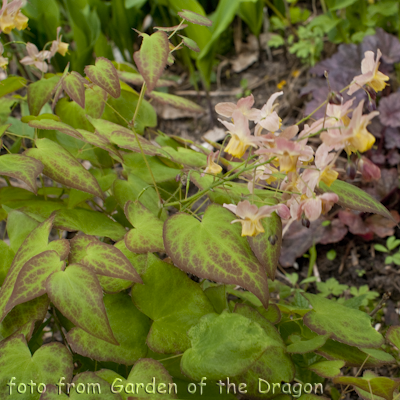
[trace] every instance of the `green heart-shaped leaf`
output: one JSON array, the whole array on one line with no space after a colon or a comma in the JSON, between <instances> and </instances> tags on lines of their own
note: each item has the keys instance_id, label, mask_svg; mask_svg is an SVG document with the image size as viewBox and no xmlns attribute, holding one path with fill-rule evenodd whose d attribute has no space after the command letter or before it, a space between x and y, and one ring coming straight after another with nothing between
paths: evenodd
<instances>
[{"instance_id":1,"label":"green heart-shaped leaf","mask_svg":"<svg viewBox=\"0 0 400 400\"><path fill-rule=\"evenodd\" d=\"M341 373L340 369L345 366L345 361L340 360L336 360L334 361L322 361L311 365L311 366L307 368L316 373L316 374L325 378L333 378L337 376Z\"/></svg>"},{"instance_id":2,"label":"green heart-shaped leaf","mask_svg":"<svg viewBox=\"0 0 400 400\"><path fill-rule=\"evenodd\" d=\"M29 110L30 114L34 116L38 116L43 106L50 100L58 82L60 81L60 76L56 75L48 79L41 79L29 85L27 91L27 98Z\"/></svg>"},{"instance_id":3,"label":"green heart-shaped leaf","mask_svg":"<svg viewBox=\"0 0 400 400\"><path fill-rule=\"evenodd\" d=\"M103 193L97 181L90 172L85 169L68 151L58 144L48 139L44 138L36 141L37 148L27 150L26 154L41 161L44 166L43 173L55 181L70 187L92 194L101 198L104 198Z\"/></svg>"},{"instance_id":4,"label":"green heart-shaped leaf","mask_svg":"<svg viewBox=\"0 0 400 400\"><path fill-rule=\"evenodd\" d=\"M57 252L53 250L48 250L33 257L26 263L25 263L18 276L11 296L5 310L8 313L11 309L20 304L41 296L46 293L46 280L53 272L62 271L65 267L65 262L60 260L60 258Z\"/></svg>"},{"instance_id":5,"label":"green heart-shaped leaf","mask_svg":"<svg viewBox=\"0 0 400 400\"><path fill-rule=\"evenodd\" d=\"M225 311L220 315L212 313L201 318L200 322L189 330L192 347L183 354L181 361L181 369L183 373L192 379L199 380L204 376L214 380L224 379L228 376L235 376L244 373L268 348L276 346L276 341L268 336L259 324L239 314L233 314Z\"/></svg>"},{"instance_id":6,"label":"green heart-shaped leaf","mask_svg":"<svg viewBox=\"0 0 400 400\"><path fill-rule=\"evenodd\" d=\"M125 243L127 248L131 251L135 253L160 252L165 252L163 240L163 222L157 218L145 207L137 200L136 202L129 201L125 206L125 214L130 223L134 226L125 236Z\"/></svg>"},{"instance_id":7,"label":"green heart-shaped leaf","mask_svg":"<svg viewBox=\"0 0 400 400\"><path fill-rule=\"evenodd\" d=\"M204 113L205 110L195 102L179 96L167 93L161 92L153 92L147 95L151 98L161 103L171 105L176 108L190 111L200 113Z\"/></svg>"},{"instance_id":8,"label":"green heart-shaped leaf","mask_svg":"<svg viewBox=\"0 0 400 400\"><path fill-rule=\"evenodd\" d=\"M140 310L154 321L147 339L147 343L152 350L161 353L180 353L190 347L190 342L187 336L187 332L191 326L195 325L203 315L213 312L215 311L198 284L191 280L186 274L170 264L163 262L149 252L146 270L142 273L143 285L135 284L131 293L133 302Z\"/></svg>"},{"instance_id":9,"label":"green heart-shaped leaf","mask_svg":"<svg viewBox=\"0 0 400 400\"><path fill-rule=\"evenodd\" d=\"M248 290L257 296L266 309L267 308L269 295L267 277L264 269L254 255L246 239L241 236L241 224L232 224L232 213L220 206L213 204L208 207L201 222L189 215L181 213L176 214L168 219L164 225L164 244L167 253L179 268L203 278L222 283L238 285Z\"/></svg>"},{"instance_id":10,"label":"green heart-shaped leaf","mask_svg":"<svg viewBox=\"0 0 400 400\"><path fill-rule=\"evenodd\" d=\"M8 176L22 181L27 184L30 190L36 194L37 192L36 180L43 170L43 164L39 161L34 158L23 155L17 154L5 154L0 157L0 175Z\"/></svg>"},{"instance_id":11,"label":"green heart-shaped leaf","mask_svg":"<svg viewBox=\"0 0 400 400\"><path fill-rule=\"evenodd\" d=\"M16 254L9 271L0 290L0 321L2 321L6 315L5 309L8 302L13 291L18 275L25 264L27 262L32 258L44 251L45 251L48 244L48 237L53 223L54 215L43 222L28 235Z\"/></svg>"},{"instance_id":12,"label":"green heart-shaped leaf","mask_svg":"<svg viewBox=\"0 0 400 400\"><path fill-rule=\"evenodd\" d=\"M77 139L82 139L82 137L78 131L67 124L62 122L56 121L52 119L43 119L39 120L33 120L29 121L28 125L34 128L48 130L56 130Z\"/></svg>"},{"instance_id":13,"label":"green heart-shaped leaf","mask_svg":"<svg viewBox=\"0 0 400 400\"><path fill-rule=\"evenodd\" d=\"M97 57L95 62L95 66L86 66L84 70L86 75L88 76L90 80L104 90L113 97L116 98L120 97L121 89L117 71L111 61L103 57Z\"/></svg>"},{"instance_id":14,"label":"green heart-shaped leaf","mask_svg":"<svg viewBox=\"0 0 400 400\"><path fill-rule=\"evenodd\" d=\"M323 297L303 292L303 296L308 299L313 307L313 311L308 312L303 319L305 325L312 330L320 335L328 335L332 338L340 342L358 347L373 348L379 348L384 342L382 335L375 330L371 325L371 317L367 314L361 311L343 306L334 301L323 298Z\"/></svg>"},{"instance_id":15,"label":"green heart-shaped leaf","mask_svg":"<svg viewBox=\"0 0 400 400\"><path fill-rule=\"evenodd\" d=\"M95 273L86 267L79 264L72 264L64 271L54 273L48 278L46 286L47 292L51 300L64 316L70 320L77 326L94 336L113 344L118 345L110 327L103 301L103 295L101 287Z\"/></svg>"},{"instance_id":16,"label":"green heart-shaped leaf","mask_svg":"<svg viewBox=\"0 0 400 400\"><path fill-rule=\"evenodd\" d=\"M148 92L151 92L155 87L166 66L169 53L169 43L167 33L159 31L149 35L142 33L141 35L143 39L140 50L135 52L133 56L139 71L146 83Z\"/></svg>"},{"instance_id":17,"label":"green heart-shaped leaf","mask_svg":"<svg viewBox=\"0 0 400 400\"><path fill-rule=\"evenodd\" d=\"M60 343L54 342L43 346L36 351L32 356L25 339L23 335L18 335L0 344L0 397L6 399L19 399L23 397L24 400L39 399L40 395L39 390L39 383L48 384L56 384L61 377L65 377L66 383L71 381L73 369L72 356L65 346ZM19 383L25 383L26 394L22 396L17 391ZM33 394L30 393L31 389L27 384L32 381L38 385L32 387ZM7 386L12 380L15 386ZM41 385L41 390L44 390L43 385ZM12 391L10 396L10 389Z\"/></svg>"},{"instance_id":18,"label":"green heart-shaped leaf","mask_svg":"<svg viewBox=\"0 0 400 400\"><path fill-rule=\"evenodd\" d=\"M287 351L290 353L301 354L309 353L314 351L321 347L325 344L329 337L329 335L320 335L322 336L317 336L309 340L299 341L296 342L292 344L287 347Z\"/></svg>"},{"instance_id":19,"label":"green heart-shaped leaf","mask_svg":"<svg viewBox=\"0 0 400 400\"><path fill-rule=\"evenodd\" d=\"M145 341L150 328L150 320L134 306L129 295L125 293L120 293L115 295L105 295L103 299L109 322L115 338L119 342L119 346L108 343L91 335L80 328L74 328L68 332L67 339L73 351L84 356L100 361L110 361L121 364L130 365L139 359L145 356L147 352L147 347Z\"/></svg>"},{"instance_id":20,"label":"green heart-shaped leaf","mask_svg":"<svg viewBox=\"0 0 400 400\"><path fill-rule=\"evenodd\" d=\"M79 105L83 110L85 107L85 89L84 84L81 79L80 79L74 74L69 74L62 80L62 84L63 88L69 97Z\"/></svg>"}]
</instances>

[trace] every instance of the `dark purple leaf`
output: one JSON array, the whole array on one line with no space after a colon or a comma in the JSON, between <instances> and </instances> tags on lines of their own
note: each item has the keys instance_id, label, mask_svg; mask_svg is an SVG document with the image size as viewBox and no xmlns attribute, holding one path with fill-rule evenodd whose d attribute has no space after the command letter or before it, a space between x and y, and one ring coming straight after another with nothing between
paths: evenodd
<instances>
[{"instance_id":1,"label":"dark purple leaf","mask_svg":"<svg viewBox=\"0 0 400 400\"><path fill-rule=\"evenodd\" d=\"M400 127L400 92L396 92L389 95L389 96L382 98L379 105L379 109L380 113L379 118L382 124L386 126L393 127Z\"/></svg>"},{"instance_id":2,"label":"dark purple leaf","mask_svg":"<svg viewBox=\"0 0 400 400\"><path fill-rule=\"evenodd\" d=\"M385 130L385 148L388 149L400 148L400 129L396 128L392 128L390 127Z\"/></svg>"}]
</instances>

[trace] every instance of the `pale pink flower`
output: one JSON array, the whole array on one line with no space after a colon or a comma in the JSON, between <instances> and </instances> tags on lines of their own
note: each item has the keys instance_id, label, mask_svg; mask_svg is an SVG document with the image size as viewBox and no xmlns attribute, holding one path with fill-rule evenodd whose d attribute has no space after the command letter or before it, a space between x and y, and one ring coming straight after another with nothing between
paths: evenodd
<instances>
[{"instance_id":1,"label":"pale pink flower","mask_svg":"<svg viewBox=\"0 0 400 400\"><path fill-rule=\"evenodd\" d=\"M256 115L255 122L259 126L256 129L256 137L263 128L270 132L274 132L280 129L281 121L277 113L274 109L278 104L273 104L277 97L281 96L283 93L282 91L273 94L262 108L261 110L256 110L258 111Z\"/></svg>"},{"instance_id":2,"label":"pale pink flower","mask_svg":"<svg viewBox=\"0 0 400 400\"><path fill-rule=\"evenodd\" d=\"M69 43L62 42L62 35L60 35L61 27L57 27L57 39L53 41L50 49L51 57L53 57L57 52L64 56L68 50Z\"/></svg>"},{"instance_id":3,"label":"pale pink flower","mask_svg":"<svg viewBox=\"0 0 400 400\"><path fill-rule=\"evenodd\" d=\"M215 107L216 112L221 115L225 117L231 118L234 112L239 110L246 118L252 121L257 117L259 110L252 108L254 104L254 98L252 94L249 96L245 97L238 100L237 104L232 103L230 102L226 102L218 103Z\"/></svg>"},{"instance_id":4,"label":"pale pink flower","mask_svg":"<svg viewBox=\"0 0 400 400\"><path fill-rule=\"evenodd\" d=\"M303 215L311 222L317 220L321 214L326 214L333 206L339 199L336 193L325 193L315 197L308 198L303 195L301 197L297 195L293 197L288 201L288 205L290 205L290 213L292 218L297 220L301 219Z\"/></svg>"},{"instance_id":5,"label":"pale pink flower","mask_svg":"<svg viewBox=\"0 0 400 400\"><path fill-rule=\"evenodd\" d=\"M253 175L249 176L248 189L251 193L253 192L254 188L254 183L256 183L261 180L265 181L269 184L277 180L277 178L273 176L273 174L279 172L277 169L270 165L266 164L264 165L258 166L256 169L255 175Z\"/></svg>"},{"instance_id":6,"label":"pale pink flower","mask_svg":"<svg viewBox=\"0 0 400 400\"><path fill-rule=\"evenodd\" d=\"M320 145L315 154L315 168L311 167L305 170L302 174L300 182L302 193L305 193L307 197L312 197L314 192L315 188L321 180L329 186L336 180L338 176L337 172L332 170L333 165L332 164L333 160L335 159L336 153L329 153L329 148L323 144Z\"/></svg>"},{"instance_id":7,"label":"pale pink flower","mask_svg":"<svg viewBox=\"0 0 400 400\"><path fill-rule=\"evenodd\" d=\"M270 216L274 211L282 218L287 220L290 216L290 212L287 206L282 204L271 206L263 206L259 208L255 205L250 204L248 200L239 202L237 206L232 204L223 204L223 206L239 217L241 219L234 220L230 223L240 222L242 225L242 236L254 236L265 231L261 223L261 219Z\"/></svg>"},{"instance_id":8,"label":"pale pink flower","mask_svg":"<svg viewBox=\"0 0 400 400\"><path fill-rule=\"evenodd\" d=\"M3 0L3 4L0 13L0 30L6 34L10 34L11 30L15 28L19 30L22 30L26 28L28 23L28 18L21 13L20 9L22 6L22 0L14 0L9 3L8 4L8 0Z\"/></svg>"},{"instance_id":9,"label":"pale pink flower","mask_svg":"<svg viewBox=\"0 0 400 400\"><path fill-rule=\"evenodd\" d=\"M25 65L34 65L36 68L45 73L48 71L48 65L45 60L49 59L51 56L51 52L43 50L39 52L38 48L32 43L27 42L26 49L29 55L20 60L21 63Z\"/></svg>"},{"instance_id":10,"label":"pale pink flower","mask_svg":"<svg viewBox=\"0 0 400 400\"><path fill-rule=\"evenodd\" d=\"M232 113L233 123L232 123L218 119L228 130L231 135L231 139L225 149L225 151L235 157L241 158L245 153L249 146L258 147L259 140L251 135L249 127L249 122L247 118L242 114L240 110L237 110Z\"/></svg>"},{"instance_id":11,"label":"pale pink flower","mask_svg":"<svg viewBox=\"0 0 400 400\"><path fill-rule=\"evenodd\" d=\"M216 175L222 171L222 167L216 163L215 164L215 160L218 156L220 151L215 152L215 153L211 151L208 155L207 158L207 166L201 176L203 176L206 174L211 174Z\"/></svg>"},{"instance_id":12,"label":"pale pink flower","mask_svg":"<svg viewBox=\"0 0 400 400\"><path fill-rule=\"evenodd\" d=\"M383 90L387 84L385 81L389 81L389 77L378 71L379 65L380 65L379 60L382 54L378 48L376 59L374 53L371 51L366 51L364 54L365 56L361 63L361 68L362 74L355 77L352 83L349 88L348 95L351 95L357 91L363 87L361 86L367 85L373 89L376 92Z\"/></svg>"}]
</instances>

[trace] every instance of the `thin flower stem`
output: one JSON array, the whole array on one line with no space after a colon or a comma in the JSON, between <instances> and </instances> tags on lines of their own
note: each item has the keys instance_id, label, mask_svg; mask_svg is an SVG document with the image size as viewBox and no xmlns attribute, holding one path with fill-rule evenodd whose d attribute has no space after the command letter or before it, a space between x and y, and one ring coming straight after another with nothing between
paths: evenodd
<instances>
[{"instance_id":1,"label":"thin flower stem","mask_svg":"<svg viewBox=\"0 0 400 400\"><path fill-rule=\"evenodd\" d=\"M179 29L183 24L185 21L183 18L182 20L176 29L169 35L168 39L170 40L172 37Z\"/></svg>"}]
</instances>

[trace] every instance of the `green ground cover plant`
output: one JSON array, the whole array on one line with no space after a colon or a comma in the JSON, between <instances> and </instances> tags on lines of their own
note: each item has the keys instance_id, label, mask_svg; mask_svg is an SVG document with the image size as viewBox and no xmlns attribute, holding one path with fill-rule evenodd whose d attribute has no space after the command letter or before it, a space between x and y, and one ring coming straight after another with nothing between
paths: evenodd
<instances>
[{"instance_id":1,"label":"green ground cover plant","mask_svg":"<svg viewBox=\"0 0 400 400\"><path fill-rule=\"evenodd\" d=\"M179 45L170 42L184 24L206 26L212 22L196 12L180 10L181 23L171 28L161 28L150 34L139 32L142 47L132 55L136 66L116 63L98 56L94 65L85 65L84 75L67 67L62 74L48 73L48 60L66 49L60 36L41 51L26 42L26 56L19 60L41 79L31 83L21 76L10 76L0 83L2 111L0 173L8 185L0 188L1 219L7 221L8 244L0 240L0 397L49 400L70 398L141 399L151 398L194 399L274 398L278 400L331 398L337 399L353 390L364 399L399 399L400 380L370 370L397 363L399 357L400 329L394 326L382 334L375 327L375 318L382 305L372 308L375 295L364 288L352 291L351 297L335 299L348 289L333 281L317 284L319 295L307 291L309 281L282 283L276 279L282 237L292 222L301 220L305 227L336 205L393 219L389 211L368 193L338 178L334 163L342 151L360 158L376 141L366 128L376 111L364 114L363 103L337 102L330 96L325 103L325 116L308 125L311 115L283 130L273 102L283 93L274 93L261 109L253 108L254 100L251 94L235 103L219 103L216 108L228 133L223 144L213 143L213 151L189 141L157 131L152 141L144 137L145 128L157 126L156 114L148 98L195 110L200 106L182 98L153 90L159 85L164 71L180 47L197 48L194 39L179 36ZM344 90L351 94L360 90L383 91L389 78L378 70L380 53L365 52L362 70ZM14 1L1 10L2 23L8 22L8 29L25 29L28 22L20 13L20 1ZM143 83L139 94L124 82L127 75ZM307 143L309 138L319 135L323 141L316 151ZM55 340L43 345L46 332ZM20 119L9 115L19 106ZM369 169L370 176L379 178L377 169Z\"/></svg>"}]
</instances>

